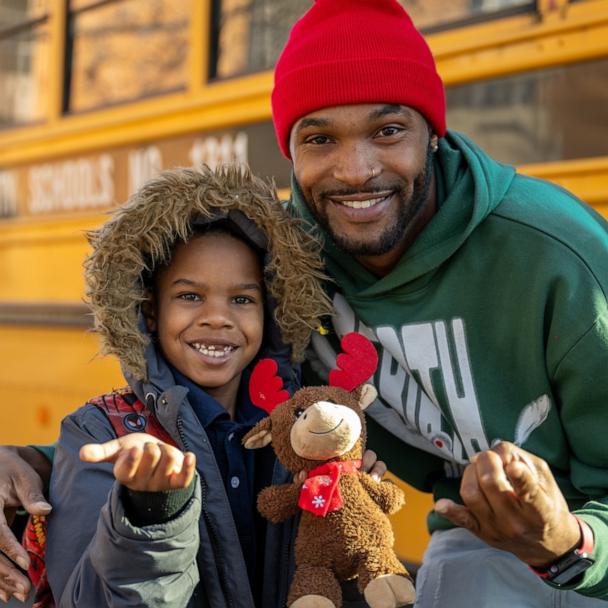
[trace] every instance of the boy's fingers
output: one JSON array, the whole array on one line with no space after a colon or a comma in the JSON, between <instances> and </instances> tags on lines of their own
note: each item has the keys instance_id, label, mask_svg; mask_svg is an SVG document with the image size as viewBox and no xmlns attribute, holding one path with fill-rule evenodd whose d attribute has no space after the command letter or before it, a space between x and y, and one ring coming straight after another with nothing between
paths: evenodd
<instances>
[{"instance_id":1,"label":"boy's fingers","mask_svg":"<svg viewBox=\"0 0 608 608\"><path fill-rule=\"evenodd\" d=\"M188 451L184 456L180 472L175 472L171 479L171 489L185 488L190 485L194 476L196 468L196 458L194 454Z\"/></svg>"},{"instance_id":2,"label":"boy's fingers","mask_svg":"<svg viewBox=\"0 0 608 608\"><path fill-rule=\"evenodd\" d=\"M82 461L94 463L105 462L115 463L120 455L122 448L121 444L117 438L101 444L87 444L82 446L80 450L80 458Z\"/></svg>"},{"instance_id":3,"label":"boy's fingers","mask_svg":"<svg viewBox=\"0 0 608 608\"><path fill-rule=\"evenodd\" d=\"M117 458L113 469L115 478L124 485L130 486L138 470L143 455L143 451L139 446L134 446L121 452Z\"/></svg>"}]
</instances>

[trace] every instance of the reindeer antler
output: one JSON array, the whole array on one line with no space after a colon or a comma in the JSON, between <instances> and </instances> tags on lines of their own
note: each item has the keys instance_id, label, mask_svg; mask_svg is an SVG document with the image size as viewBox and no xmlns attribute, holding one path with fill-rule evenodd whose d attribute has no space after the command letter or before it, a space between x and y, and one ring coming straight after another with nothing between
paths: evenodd
<instances>
[{"instance_id":1,"label":"reindeer antler","mask_svg":"<svg viewBox=\"0 0 608 608\"><path fill-rule=\"evenodd\" d=\"M339 369L331 370L329 374L329 385L340 387L350 392L370 378L377 368L378 362L378 357L375 346L365 337L355 331L345 335L341 341L341 347L344 352L338 355L336 361Z\"/></svg>"},{"instance_id":2,"label":"reindeer antler","mask_svg":"<svg viewBox=\"0 0 608 608\"><path fill-rule=\"evenodd\" d=\"M262 359L256 365L252 373L249 384L249 390L251 401L258 407L264 410L270 414L274 409L279 404L289 400L289 394L287 390L283 389L283 380L277 373L278 369L278 365L276 361L272 359Z\"/></svg>"}]
</instances>

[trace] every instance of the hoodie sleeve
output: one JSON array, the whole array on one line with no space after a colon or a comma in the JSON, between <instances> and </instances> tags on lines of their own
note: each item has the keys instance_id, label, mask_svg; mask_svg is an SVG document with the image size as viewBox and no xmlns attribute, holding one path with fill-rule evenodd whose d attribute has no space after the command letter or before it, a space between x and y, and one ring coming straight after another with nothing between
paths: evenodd
<instances>
[{"instance_id":1,"label":"hoodie sleeve","mask_svg":"<svg viewBox=\"0 0 608 608\"><path fill-rule=\"evenodd\" d=\"M120 495L120 484L114 480L111 464L94 465L80 461L78 454L81 446L91 442L102 442L116 438L103 412L92 406L85 406L63 421L51 479L50 494L53 512L49 519L46 555L49 584L58 607L85 606L119 606L123 608L134 606L187 606L198 581L196 558L199 543L198 522L200 511L200 487L197 479L194 495L177 517L165 523L141 527L132 525L125 514Z\"/></svg>"},{"instance_id":2,"label":"hoodie sleeve","mask_svg":"<svg viewBox=\"0 0 608 608\"><path fill-rule=\"evenodd\" d=\"M560 397L562 422L570 445L570 481L577 490L592 499L573 511L589 524L594 534L594 565L590 567L576 584L569 587L585 595L608 600L608 451L606 447L606 430L608 426L608 383L606 373L608 369L608 311L597 319L584 335L580 337L562 360L556 370L553 379Z\"/></svg>"}]
</instances>

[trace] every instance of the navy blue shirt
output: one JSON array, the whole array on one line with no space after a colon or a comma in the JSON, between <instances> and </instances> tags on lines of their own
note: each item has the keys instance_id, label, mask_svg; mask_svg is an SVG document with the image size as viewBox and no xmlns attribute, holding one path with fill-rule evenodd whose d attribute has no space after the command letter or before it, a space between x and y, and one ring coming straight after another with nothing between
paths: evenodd
<instances>
[{"instance_id":1,"label":"navy blue shirt","mask_svg":"<svg viewBox=\"0 0 608 608\"><path fill-rule=\"evenodd\" d=\"M173 368L173 372L176 383L189 389L188 400L207 434L223 479L247 568L251 585L255 597L259 591L257 582L261 581L263 547L265 522L257 512L256 501L258 491L271 484L273 467L275 458L270 446L259 450L248 450L242 446L242 438L257 422L266 416L265 412L251 403L247 390L241 389L248 386L250 372L243 372L235 413L235 419L231 420L229 414L223 406L200 387Z\"/></svg>"}]
</instances>

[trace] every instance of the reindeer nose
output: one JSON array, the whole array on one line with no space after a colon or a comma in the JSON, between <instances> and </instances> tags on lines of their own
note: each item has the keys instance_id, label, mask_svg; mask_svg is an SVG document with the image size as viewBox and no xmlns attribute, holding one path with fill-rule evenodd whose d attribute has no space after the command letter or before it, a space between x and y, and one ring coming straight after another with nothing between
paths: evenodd
<instances>
[{"instance_id":1,"label":"reindeer nose","mask_svg":"<svg viewBox=\"0 0 608 608\"><path fill-rule=\"evenodd\" d=\"M327 402L317 402L308 408L302 417L313 427L318 431L319 430L332 428L340 421L342 417L340 412L340 408L333 403Z\"/></svg>"}]
</instances>

